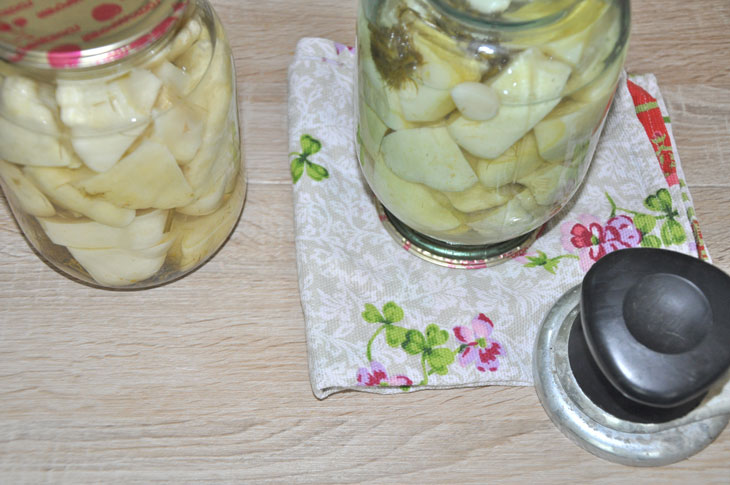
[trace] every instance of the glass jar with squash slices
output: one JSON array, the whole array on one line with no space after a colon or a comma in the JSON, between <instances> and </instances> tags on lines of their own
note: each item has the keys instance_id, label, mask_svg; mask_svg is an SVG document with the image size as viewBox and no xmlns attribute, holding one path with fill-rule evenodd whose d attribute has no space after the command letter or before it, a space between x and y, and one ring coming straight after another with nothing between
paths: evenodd
<instances>
[{"instance_id":1,"label":"glass jar with squash slices","mask_svg":"<svg viewBox=\"0 0 730 485\"><path fill-rule=\"evenodd\" d=\"M531 244L538 229L567 203L581 183L589 165L624 62L629 33L630 13L629 0L361 0L358 21L357 129L358 153L365 178L376 196L388 230L416 254L435 263L455 267L481 267L507 259Z\"/></svg>"},{"instance_id":2,"label":"glass jar with squash slices","mask_svg":"<svg viewBox=\"0 0 730 485\"><path fill-rule=\"evenodd\" d=\"M0 22L0 184L18 224L30 242L46 260L66 274L92 285L109 288L145 288L169 282L195 269L218 250L235 227L244 203L246 184L241 156L235 77L230 47L219 19L206 0L163 0L59 2L52 0L22 2Z\"/></svg>"}]
</instances>

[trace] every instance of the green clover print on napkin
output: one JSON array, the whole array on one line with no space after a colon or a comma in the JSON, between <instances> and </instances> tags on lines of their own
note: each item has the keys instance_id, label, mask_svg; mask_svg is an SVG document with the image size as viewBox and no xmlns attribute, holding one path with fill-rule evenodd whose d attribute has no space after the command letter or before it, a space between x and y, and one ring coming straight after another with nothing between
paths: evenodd
<instances>
[{"instance_id":1,"label":"green clover print on napkin","mask_svg":"<svg viewBox=\"0 0 730 485\"><path fill-rule=\"evenodd\" d=\"M321 150L322 146L321 142L310 135L305 134L300 137L300 144L302 148L301 153L293 152L288 155L296 155L291 164L291 173L294 185L297 183L303 174L306 166L306 171L309 177L316 181L321 181L329 177L329 171L324 167L311 161L309 157L315 154Z\"/></svg>"},{"instance_id":2,"label":"green clover print on napkin","mask_svg":"<svg viewBox=\"0 0 730 485\"><path fill-rule=\"evenodd\" d=\"M644 247L660 248L662 245L667 246L684 243L687 239L685 231L681 224L676 220L679 216L678 212L674 207L670 192L666 189L662 188L652 195L649 195L644 201L644 207L661 215L642 213L625 209L618 208L610 197L609 198L614 213L618 210L633 214L636 227L644 234L642 245ZM656 228L658 221L663 221L661 226L660 233L661 238L655 235L649 234Z\"/></svg>"},{"instance_id":3,"label":"green clover print on napkin","mask_svg":"<svg viewBox=\"0 0 730 485\"><path fill-rule=\"evenodd\" d=\"M372 351L372 345L377 336L384 331L387 344L391 347L400 348L408 354L413 356L420 355L421 364L423 371L423 380L417 385L428 385L428 375L435 373L441 375L447 375L449 366L454 362L456 352L443 346L449 339L449 332L434 324L428 325L425 334L418 330L405 328L394 324L404 319L403 309L393 302L389 302L384 305L382 313L372 304L366 304L362 316L366 322L382 324L368 341L366 353L369 362L373 362Z\"/></svg>"},{"instance_id":4,"label":"green clover print on napkin","mask_svg":"<svg viewBox=\"0 0 730 485\"><path fill-rule=\"evenodd\" d=\"M479 372L495 372L500 368L499 357L504 355L504 347L493 338L494 322L483 313L478 313L468 325L453 326L452 331L458 346L454 349L449 348L450 333L436 324L429 324L426 328L425 333L415 329L409 329L396 324L404 319L404 310L394 302L387 302L380 312L375 305L368 303L361 315L366 322L380 325L368 342L366 354L369 367L360 367L357 372L356 382L361 386L397 387L405 391L414 386L414 381L406 375L389 375L386 367L380 359L374 359L372 353L373 342L383 331L388 346L404 351L408 356L419 356L423 378L415 385L422 386L428 385L430 374L447 375L452 364L457 361L463 367L473 367Z\"/></svg>"}]
</instances>

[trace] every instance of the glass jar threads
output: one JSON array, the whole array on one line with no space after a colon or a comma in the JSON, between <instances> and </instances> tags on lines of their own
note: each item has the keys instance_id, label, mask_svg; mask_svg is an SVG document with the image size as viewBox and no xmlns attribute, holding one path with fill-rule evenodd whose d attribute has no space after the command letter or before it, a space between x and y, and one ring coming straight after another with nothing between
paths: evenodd
<instances>
[{"instance_id":1,"label":"glass jar threads","mask_svg":"<svg viewBox=\"0 0 730 485\"><path fill-rule=\"evenodd\" d=\"M471 267L498 262L523 249L533 240L537 230L566 204L578 188L588 168L623 65L628 40L630 11L628 0L361 0L358 24L358 151L365 178L382 206L388 229L418 255L441 265Z\"/></svg>"},{"instance_id":2,"label":"glass jar threads","mask_svg":"<svg viewBox=\"0 0 730 485\"><path fill-rule=\"evenodd\" d=\"M205 0L161 0L61 2L38 0L18 3L14 11L0 20L0 183L17 222L30 243L52 266L91 285L113 288L142 288L164 284L189 272L212 256L233 230L243 207L246 184L241 158L235 77L230 47L219 19Z\"/></svg>"}]
</instances>

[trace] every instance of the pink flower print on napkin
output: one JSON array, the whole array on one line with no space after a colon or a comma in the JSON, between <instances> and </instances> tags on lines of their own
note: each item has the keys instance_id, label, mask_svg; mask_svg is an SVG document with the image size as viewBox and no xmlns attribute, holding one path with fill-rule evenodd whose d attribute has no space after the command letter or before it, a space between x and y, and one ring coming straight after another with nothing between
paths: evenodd
<instances>
[{"instance_id":1,"label":"pink flower print on napkin","mask_svg":"<svg viewBox=\"0 0 730 485\"><path fill-rule=\"evenodd\" d=\"M621 249L639 246L642 240L642 234L636 227L633 220L624 214L611 218L604 225L595 217L589 214L579 215L579 222L575 224L568 222L561 225L562 241L563 247L571 253L577 251L581 268L587 272L593 264L608 253Z\"/></svg>"},{"instance_id":2,"label":"pink flower print on napkin","mask_svg":"<svg viewBox=\"0 0 730 485\"><path fill-rule=\"evenodd\" d=\"M481 313L471 321L471 328L467 326L458 326L453 329L455 336L462 344L458 360L462 367L467 367L473 363L479 372L485 372L488 370L494 372L498 370L499 365L498 356L503 354L502 346L496 341L489 339L494 327L493 323L485 314Z\"/></svg>"},{"instance_id":3,"label":"pink flower print on napkin","mask_svg":"<svg viewBox=\"0 0 730 485\"><path fill-rule=\"evenodd\" d=\"M341 43L336 42L334 43L336 52L338 56L342 54L343 52L347 52L351 54L355 54L355 48Z\"/></svg>"},{"instance_id":4,"label":"pink flower print on napkin","mask_svg":"<svg viewBox=\"0 0 730 485\"><path fill-rule=\"evenodd\" d=\"M407 387L413 384L412 380L405 376L399 375L389 378L386 369L381 363L374 361L370 362L370 370L364 367L359 369L357 375L357 384L360 386L367 386L369 387L378 386Z\"/></svg>"}]
</instances>

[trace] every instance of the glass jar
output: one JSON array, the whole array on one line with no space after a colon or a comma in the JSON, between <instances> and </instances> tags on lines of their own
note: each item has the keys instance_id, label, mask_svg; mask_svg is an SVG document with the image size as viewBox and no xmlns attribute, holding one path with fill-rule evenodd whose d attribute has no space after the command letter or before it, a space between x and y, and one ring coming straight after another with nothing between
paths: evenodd
<instances>
[{"instance_id":1,"label":"glass jar","mask_svg":"<svg viewBox=\"0 0 730 485\"><path fill-rule=\"evenodd\" d=\"M447 266L478 267L508 259L531 243L540 227L564 207L581 183L588 168L624 62L629 33L630 15L629 0L361 0L358 20L357 135L361 168L383 211L386 226L405 246L425 259Z\"/></svg>"},{"instance_id":2,"label":"glass jar","mask_svg":"<svg viewBox=\"0 0 730 485\"><path fill-rule=\"evenodd\" d=\"M76 1L37 0L19 2L0 17L0 178L4 194L22 231L40 255L58 269L91 285L112 288L142 288L163 284L188 273L210 258L221 246L235 227L243 206L246 184L241 158L235 77L230 47L219 19L205 0L98 0Z\"/></svg>"}]
</instances>

